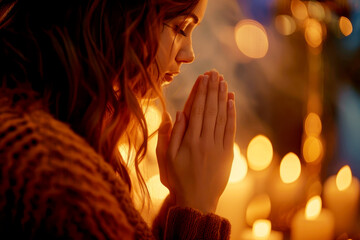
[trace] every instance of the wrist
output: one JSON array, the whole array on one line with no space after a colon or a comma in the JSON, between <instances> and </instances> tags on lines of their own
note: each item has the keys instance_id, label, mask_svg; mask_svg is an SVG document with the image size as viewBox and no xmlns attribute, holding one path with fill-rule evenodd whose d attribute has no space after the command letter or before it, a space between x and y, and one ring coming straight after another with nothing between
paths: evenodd
<instances>
[{"instance_id":1,"label":"wrist","mask_svg":"<svg viewBox=\"0 0 360 240\"><path fill-rule=\"evenodd\" d=\"M204 214L211 213L215 213L217 207L218 201L219 200L213 201L209 201L209 199L204 199L204 200L196 198L191 200L189 199L178 197L174 195L173 194L174 200L176 205L182 207L187 207L195 209L203 213Z\"/></svg>"}]
</instances>

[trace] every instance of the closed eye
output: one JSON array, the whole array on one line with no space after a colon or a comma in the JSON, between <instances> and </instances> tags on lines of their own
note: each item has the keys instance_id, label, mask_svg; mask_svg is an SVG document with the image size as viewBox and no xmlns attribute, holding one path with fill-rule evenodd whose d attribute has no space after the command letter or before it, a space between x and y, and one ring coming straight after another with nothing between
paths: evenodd
<instances>
[{"instance_id":1,"label":"closed eye","mask_svg":"<svg viewBox=\"0 0 360 240\"><path fill-rule=\"evenodd\" d=\"M186 30L181 29L179 25L175 25L174 27L171 26L166 23L164 23L164 25L171 28L177 33L182 35L186 37L187 35L185 31Z\"/></svg>"}]
</instances>

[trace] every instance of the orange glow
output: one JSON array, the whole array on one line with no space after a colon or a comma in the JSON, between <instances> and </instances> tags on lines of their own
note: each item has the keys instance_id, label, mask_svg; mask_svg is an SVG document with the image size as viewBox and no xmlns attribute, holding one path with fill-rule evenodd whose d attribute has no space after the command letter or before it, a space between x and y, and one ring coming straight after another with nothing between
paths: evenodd
<instances>
[{"instance_id":1,"label":"orange glow","mask_svg":"<svg viewBox=\"0 0 360 240\"><path fill-rule=\"evenodd\" d=\"M291 16L287 15L277 15L275 19L275 26L278 32L282 34L283 35L290 35L295 32L296 28L296 24L294 20Z\"/></svg>"},{"instance_id":2,"label":"orange glow","mask_svg":"<svg viewBox=\"0 0 360 240\"><path fill-rule=\"evenodd\" d=\"M322 207L322 201L320 197L321 196L314 196L307 202L305 210L305 216L307 220L315 220L320 214Z\"/></svg>"},{"instance_id":3,"label":"orange glow","mask_svg":"<svg viewBox=\"0 0 360 240\"><path fill-rule=\"evenodd\" d=\"M322 42L322 27L320 23L320 22L315 19L307 19L306 23L305 34L305 39L308 45L314 48L316 48L320 46Z\"/></svg>"},{"instance_id":4,"label":"orange glow","mask_svg":"<svg viewBox=\"0 0 360 240\"><path fill-rule=\"evenodd\" d=\"M245 157L240 153L240 149L238 145L235 143L233 148L234 150L234 157L233 161L230 175L229 180L230 183L239 182L244 179L247 173L248 169L247 163Z\"/></svg>"},{"instance_id":5,"label":"orange glow","mask_svg":"<svg viewBox=\"0 0 360 240\"><path fill-rule=\"evenodd\" d=\"M340 17L339 21L339 25L340 29L344 36L348 36L352 33L353 29L353 27L351 21L347 18L343 16L341 17Z\"/></svg>"},{"instance_id":6,"label":"orange glow","mask_svg":"<svg viewBox=\"0 0 360 240\"><path fill-rule=\"evenodd\" d=\"M146 183L147 186L149 191L150 197L153 199L164 200L167 196L169 194L169 190L162 184L160 180L160 176L157 174L149 179Z\"/></svg>"},{"instance_id":7,"label":"orange glow","mask_svg":"<svg viewBox=\"0 0 360 240\"><path fill-rule=\"evenodd\" d=\"M266 194L261 194L252 199L247 208L246 213L246 221L248 225L253 225L254 221L258 219L264 219L269 217L271 210L271 202L269 196Z\"/></svg>"},{"instance_id":8,"label":"orange glow","mask_svg":"<svg viewBox=\"0 0 360 240\"><path fill-rule=\"evenodd\" d=\"M306 134L310 136L319 136L321 132L322 128L322 124L319 116L315 113L309 113L306 118L304 126Z\"/></svg>"},{"instance_id":9,"label":"orange glow","mask_svg":"<svg viewBox=\"0 0 360 240\"><path fill-rule=\"evenodd\" d=\"M159 127L161 123L162 117L162 115L160 111L155 106L149 105L148 107L144 107L143 112L144 110L145 119L147 124L148 130L149 135L150 135L156 131Z\"/></svg>"},{"instance_id":10,"label":"orange glow","mask_svg":"<svg viewBox=\"0 0 360 240\"><path fill-rule=\"evenodd\" d=\"M336 177L336 185L339 191L343 191L347 189L348 189L351 184L352 180L352 173L350 167L347 165L346 165L340 169Z\"/></svg>"},{"instance_id":11,"label":"orange glow","mask_svg":"<svg viewBox=\"0 0 360 240\"><path fill-rule=\"evenodd\" d=\"M281 180L285 183L291 183L297 180L299 177L301 173L301 164L299 159L297 155L291 152L284 156L284 157L281 162L280 167L280 174Z\"/></svg>"},{"instance_id":12,"label":"orange glow","mask_svg":"<svg viewBox=\"0 0 360 240\"><path fill-rule=\"evenodd\" d=\"M310 17L315 18L321 21L325 19L325 10L321 3L314 1L308 1L307 5L308 11Z\"/></svg>"},{"instance_id":13,"label":"orange glow","mask_svg":"<svg viewBox=\"0 0 360 240\"><path fill-rule=\"evenodd\" d=\"M298 0L292 0L291 3L291 11L293 15L293 16L299 20L305 20L308 16L308 14L306 6L302 1Z\"/></svg>"},{"instance_id":14,"label":"orange glow","mask_svg":"<svg viewBox=\"0 0 360 240\"><path fill-rule=\"evenodd\" d=\"M312 136L310 136L306 138L306 139L303 146L303 155L306 162L308 162L308 163L317 161L322 155L323 147L321 142L319 138Z\"/></svg>"},{"instance_id":15,"label":"orange glow","mask_svg":"<svg viewBox=\"0 0 360 240\"><path fill-rule=\"evenodd\" d=\"M239 22L235 27L235 37L236 43L240 51L245 55L251 58L255 58L255 59L264 57L266 55L269 46L267 34L263 26L258 22L254 20L247 19Z\"/></svg>"},{"instance_id":16,"label":"orange glow","mask_svg":"<svg viewBox=\"0 0 360 240\"><path fill-rule=\"evenodd\" d=\"M266 137L262 135L257 135L257 136L253 138L250 142L248 146L247 152L247 156L249 165L250 168L256 171L260 171L266 169L270 164L272 160L273 156L273 150L272 145L269 139Z\"/></svg>"},{"instance_id":17,"label":"orange glow","mask_svg":"<svg viewBox=\"0 0 360 240\"><path fill-rule=\"evenodd\" d=\"M118 147L118 149L121 155L124 160L130 162L134 159L135 159L136 152L135 151L133 148L129 149L129 145L127 144L120 144Z\"/></svg>"},{"instance_id":18,"label":"orange glow","mask_svg":"<svg viewBox=\"0 0 360 240\"><path fill-rule=\"evenodd\" d=\"M254 237L264 239L268 239L269 235L270 237L271 229L271 223L269 220L263 219L259 219L254 222L253 229L252 229Z\"/></svg>"}]
</instances>

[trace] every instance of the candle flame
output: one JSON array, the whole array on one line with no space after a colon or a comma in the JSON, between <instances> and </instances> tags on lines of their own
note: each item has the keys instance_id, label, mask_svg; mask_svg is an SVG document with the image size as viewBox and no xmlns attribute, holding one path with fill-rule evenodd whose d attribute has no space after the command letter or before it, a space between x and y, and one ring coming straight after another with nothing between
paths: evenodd
<instances>
[{"instance_id":1,"label":"candle flame","mask_svg":"<svg viewBox=\"0 0 360 240\"><path fill-rule=\"evenodd\" d=\"M316 219L319 215L321 211L322 207L322 201L320 197L321 196L317 196L319 195L315 196L310 199L309 200L306 205L305 212L305 216L307 220L312 220Z\"/></svg>"},{"instance_id":2,"label":"candle flame","mask_svg":"<svg viewBox=\"0 0 360 240\"><path fill-rule=\"evenodd\" d=\"M167 196L169 194L169 190L161 183L159 174L157 174L150 178L146 183L147 186L149 191L150 197L153 199L164 200Z\"/></svg>"},{"instance_id":3,"label":"candle flame","mask_svg":"<svg viewBox=\"0 0 360 240\"><path fill-rule=\"evenodd\" d=\"M258 238L262 238L266 239L270 236L271 230L271 223L269 220L263 219L259 219L255 221L252 229L253 235Z\"/></svg>"},{"instance_id":4,"label":"candle flame","mask_svg":"<svg viewBox=\"0 0 360 240\"><path fill-rule=\"evenodd\" d=\"M339 25L340 29L344 36L348 36L352 33L353 29L353 27L351 21L347 18L343 16L341 17L340 17L339 21Z\"/></svg>"},{"instance_id":5,"label":"candle flame","mask_svg":"<svg viewBox=\"0 0 360 240\"><path fill-rule=\"evenodd\" d=\"M273 150L272 145L269 139L266 137L262 135L258 135L252 139L248 145L247 154L249 166L252 169L256 171L260 171L266 169L270 164L272 160L273 156Z\"/></svg>"},{"instance_id":6,"label":"candle flame","mask_svg":"<svg viewBox=\"0 0 360 240\"><path fill-rule=\"evenodd\" d=\"M291 152L284 156L284 157L281 162L280 167L280 174L281 180L285 183L291 183L297 180L299 177L301 173L301 164L299 159L297 155Z\"/></svg>"},{"instance_id":7,"label":"candle flame","mask_svg":"<svg viewBox=\"0 0 360 240\"><path fill-rule=\"evenodd\" d=\"M350 168L348 165L344 165L339 171L336 177L336 185L339 191L343 191L347 189L351 184L352 180L352 173Z\"/></svg>"},{"instance_id":8,"label":"candle flame","mask_svg":"<svg viewBox=\"0 0 360 240\"><path fill-rule=\"evenodd\" d=\"M234 157L230 174L229 181L231 183L239 182L244 179L247 173L248 169L247 163L245 157L241 154L239 146L235 143L234 144L233 150L234 152Z\"/></svg>"}]
</instances>

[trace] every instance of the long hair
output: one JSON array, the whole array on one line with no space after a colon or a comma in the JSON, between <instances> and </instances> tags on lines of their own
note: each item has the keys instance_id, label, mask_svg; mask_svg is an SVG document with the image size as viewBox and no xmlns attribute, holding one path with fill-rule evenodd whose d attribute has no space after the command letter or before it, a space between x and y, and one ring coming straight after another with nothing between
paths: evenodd
<instances>
[{"instance_id":1,"label":"long hair","mask_svg":"<svg viewBox=\"0 0 360 240\"><path fill-rule=\"evenodd\" d=\"M200 0L133 0L129 1L101 0L32 0L1 0L0 7L0 89L30 89L35 93L36 99L41 99L52 115L61 121L68 123L74 131L83 137L114 169L131 188L131 183L126 162L121 156L117 147L120 138L125 139L131 146L136 148L135 166L137 177L144 192L145 186L139 168L139 164L146 154L148 138L148 132L140 100L156 94L165 106L158 77L153 76L156 54L158 49L159 35L163 27L163 22L178 16L190 14ZM136 145L131 137L133 131L140 130L142 142Z\"/></svg>"}]
</instances>

